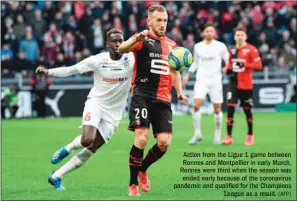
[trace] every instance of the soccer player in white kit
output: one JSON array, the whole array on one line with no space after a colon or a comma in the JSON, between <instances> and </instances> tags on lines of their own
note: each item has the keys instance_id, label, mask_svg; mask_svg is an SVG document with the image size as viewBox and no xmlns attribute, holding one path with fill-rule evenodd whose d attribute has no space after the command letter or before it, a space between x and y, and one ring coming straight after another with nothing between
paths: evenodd
<instances>
[{"instance_id":1,"label":"soccer player in white kit","mask_svg":"<svg viewBox=\"0 0 297 201\"><path fill-rule=\"evenodd\" d=\"M229 54L227 48L224 44L214 39L216 33L214 24L206 24L203 32L204 40L198 43L194 47L194 61L190 68L188 72L183 78L183 82L185 85L188 81L191 73L194 73L197 69L196 76L196 81L194 89L194 107L193 118L194 134L188 143L191 145L196 144L196 142L202 139L201 126L201 114L200 109L201 105L207 94L209 95L214 108L214 117L215 127L214 144L220 144L221 138L221 127L223 118L221 106L223 102L222 81L222 59L227 65Z\"/></svg>"},{"instance_id":2,"label":"soccer player in white kit","mask_svg":"<svg viewBox=\"0 0 297 201\"><path fill-rule=\"evenodd\" d=\"M68 67L64 67L46 70L48 69L41 67L36 68L36 73L42 73L57 77L67 77L75 74L89 72L94 72L94 86L89 93L84 109L82 118L83 134L76 137L73 141L54 153L51 159L52 164L56 164L60 162L74 150L78 149L82 149L79 153L74 156L66 163L49 177L49 182L57 190L65 190L61 182L61 178L67 173L82 166L102 145L109 142L115 131L122 117L131 85L131 81L134 64L134 57L133 53L123 54L119 53L119 46L124 40L122 31L117 29L111 29L107 34L107 40L106 44L109 49L109 52L97 54L97 55L89 57L75 65Z\"/></svg>"}]
</instances>

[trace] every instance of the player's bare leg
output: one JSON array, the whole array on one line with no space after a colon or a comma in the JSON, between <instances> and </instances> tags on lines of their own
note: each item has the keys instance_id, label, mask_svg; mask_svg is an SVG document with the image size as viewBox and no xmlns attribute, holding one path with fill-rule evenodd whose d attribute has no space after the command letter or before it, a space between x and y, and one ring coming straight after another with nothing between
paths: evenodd
<instances>
[{"instance_id":1,"label":"player's bare leg","mask_svg":"<svg viewBox=\"0 0 297 201\"><path fill-rule=\"evenodd\" d=\"M148 152L145 158L142 162L142 165L140 169L138 177L139 179L139 185L141 189L145 192L148 192L150 189L150 184L147 173L147 169L154 163L160 159L166 152L171 143L172 136L171 133L159 133L155 135L157 140L157 144L154 145Z\"/></svg>"},{"instance_id":2,"label":"player's bare leg","mask_svg":"<svg viewBox=\"0 0 297 201\"><path fill-rule=\"evenodd\" d=\"M80 135L74 138L75 139L64 147L56 151L53 155L51 159L52 164L56 164L59 163L65 158L74 150L80 149L85 147L94 139L92 132L94 132L93 129L95 127L89 126L84 126L83 129L83 133L88 133L84 135L83 139L82 138L83 135ZM84 145L82 145L82 141L84 144Z\"/></svg>"},{"instance_id":3,"label":"player's bare leg","mask_svg":"<svg viewBox=\"0 0 297 201\"><path fill-rule=\"evenodd\" d=\"M74 156L66 163L60 168L56 171L50 176L49 181L57 190L63 190L64 188L61 183L61 180L64 175L82 166L105 142L102 137L97 128L89 125L84 125L83 128L83 134L81 138L81 144L84 148L78 153Z\"/></svg>"},{"instance_id":4,"label":"player's bare leg","mask_svg":"<svg viewBox=\"0 0 297 201\"><path fill-rule=\"evenodd\" d=\"M194 134L193 136L188 143L188 144L193 145L195 144L202 139L201 126L201 116L200 108L203 102L203 99L194 99L194 105L193 118L193 122Z\"/></svg>"},{"instance_id":5,"label":"player's bare leg","mask_svg":"<svg viewBox=\"0 0 297 201\"><path fill-rule=\"evenodd\" d=\"M223 117L221 106L221 104L213 104L214 110L214 119L215 129L214 140L214 144L221 144L221 129Z\"/></svg>"},{"instance_id":6,"label":"player's bare leg","mask_svg":"<svg viewBox=\"0 0 297 201\"><path fill-rule=\"evenodd\" d=\"M222 144L227 145L231 145L233 143L232 132L234 120L234 116L235 108L236 104L230 103L228 105L227 123L227 135L222 142Z\"/></svg>"},{"instance_id":7,"label":"player's bare leg","mask_svg":"<svg viewBox=\"0 0 297 201\"><path fill-rule=\"evenodd\" d=\"M137 180L139 169L140 167L143 159L143 155L144 149L147 143L149 133L149 129L147 128L136 128L135 131L135 138L134 143L131 149L129 158L130 176L130 181L128 191L128 195L131 196L140 196L140 194L138 188L138 178Z\"/></svg>"}]
</instances>

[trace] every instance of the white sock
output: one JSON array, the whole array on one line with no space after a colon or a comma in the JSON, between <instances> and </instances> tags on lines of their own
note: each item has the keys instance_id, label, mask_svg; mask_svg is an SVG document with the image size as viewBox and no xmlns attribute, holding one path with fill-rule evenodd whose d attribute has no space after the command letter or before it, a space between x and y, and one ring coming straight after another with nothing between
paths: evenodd
<instances>
[{"instance_id":1,"label":"white sock","mask_svg":"<svg viewBox=\"0 0 297 201\"><path fill-rule=\"evenodd\" d=\"M51 176L54 178L61 178L66 174L72 171L73 170L78 168L82 166L93 154L91 151L86 148L83 149L83 150L78 153L78 154L74 156L66 163L60 168Z\"/></svg>"},{"instance_id":2,"label":"white sock","mask_svg":"<svg viewBox=\"0 0 297 201\"><path fill-rule=\"evenodd\" d=\"M220 136L221 134L221 125L222 127L223 115L221 111L219 114L214 114L215 131L215 134Z\"/></svg>"},{"instance_id":3,"label":"white sock","mask_svg":"<svg viewBox=\"0 0 297 201\"><path fill-rule=\"evenodd\" d=\"M194 136L198 138L201 138L202 137L201 130L201 114L200 110L196 112L193 112L193 120L194 132Z\"/></svg>"},{"instance_id":4,"label":"white sock","mask_svg":"<svg viewBox=\"0 0 297 201\"><path fill-rule=\"evenodd\" d=\"M70 153L74 150L79 149L84 147L81 145L81 138L82 136L80 135L76 137L75 137L73 141L65 146L65 149Z\"/></svg>"}]
</instances>

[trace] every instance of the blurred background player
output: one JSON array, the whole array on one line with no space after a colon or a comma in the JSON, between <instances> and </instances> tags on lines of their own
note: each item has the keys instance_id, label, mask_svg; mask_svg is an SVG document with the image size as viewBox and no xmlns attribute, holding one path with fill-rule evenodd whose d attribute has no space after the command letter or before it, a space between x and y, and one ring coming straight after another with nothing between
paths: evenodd
<instances>
[{"instance_id":1,"label":"blurred background player","mask_svg":"<svg viewBox=\"0 0 297 201\"><path fill-rule=\"evenodd\" d=\"M49 183L53 185L56 190L63 190L64 188L61 182L62 177L67 173L82 166L104 143L108 143L115 131L122 116L126 103L127 98L131 85L131 79L134 62L133 54L121 54L118 49L123 40L123 32L118 29L111 29L107 34L107 42L106 44L109 49L109 52L97 54L86 59L73 66L57 68L48 70L43 67L38 67L36 72L46 74L57 77L66 77L80 73L80 74L92 71L94 72L94 86L91 90L88 96L83 113L83 118L82 122L83 126L83 134L77 137L70 143L53 154L51 161L53 164L57 164L70 154L72 150L83 148L79 153L74 156L66 163L49 177Z\"/></svg>"},{"instance_id":2,"label":"blurred background player","mask_svg":"<svg viewBox=\"0 0 297 201\"><path fill-rule=\"evenodd\" d=\"M13 85L10 86L10 87L5 90L4 90L1 101L1 115L2 119L6 119L5 110L8 109L10 114L10 118L15 118L17 112L19 107L18 103L19 97L19 93L18 95L19 89L17 86Z\"/></svg>"},{"instance_id":3,"label":"blurred background player","mask_svg":"<svg viewBox=\"0 0 297 201\"><path fill-rule=\"evenodd\" d=\"M230 50L230 55L228 64L226 68L229 79L229 86L227 96L228 104L227 127L227 135L222 143L226 145L233 144L232 131L234 120L234 116L235 108L239 99L240 101L240 105L243 109L246 116L248 131L245 144L248 145L253 145L254 141L253 128L253 118L252 114L251 109L253 105L253 83L252 74L253 70L262 70L262 63L258 51L256 47L246 42L247 38L246 30L242 27L234 28L234 39L236 43L236 47Z\"/></svg>"},{"instance_id":4,"label":"blurred background player","mask_svg":"<svg viewBox=\"0 0 297 201\"><path fill-rule=\"evenodd\" d=\"M214 39L216 32L214 24L206 24L203 32L204 40L198 43L194 47L194 61L190 68L188 72L183 79L183 83L186 84L190 78L190 74L195 72L197 69L196 77L196 81L194 89L194 107L193 118L194 134L188 143L191 145L196 144L196 142L202 139L201 124L201 113L200 108L207 94L209 94L211 102L213 103L214 111L215 132L214 137L214 144L221 144L221 128L223 116L222 113L223 94L222 83L222 60L224 60L225 64L228 62L228 58L229 54L226 45Z\"/></svg>"},{"instance_id":5,"label":"blurred background player","mask_svg":"<svg viewBox=\"0 0 297 201\"><path fill-rule=\"evenodd\" d=\"M130 152L129 160L130 172L130 182L128 190L129 196L140 196L138 189L138 184L137 175L139 179L139 185L144 192L150 191L150 185L146 171L150 165L159 160L166 152L171 143L172 133L171 89L173 84L177 92L178 97L184 105L188 101L183 94L180 73L170 68L168 62L168 56L171 50L176 47L176 43L165 36L168 17L165 7L161 5L151 5L148 10L148 15L147 22L149 27L149 31L145 30L138 34L136 34L126 41L121 44L120 49L121 53L129 52L133 52L135 56L136 64L134 71L132 82L133 97L132 97L129 116L130 120L129 130L135 131L135 140ZM153 132L154 137L157 139L157 143L148 151L147 156L143 159L144 150L148 139L150 124L152 124Z\"/></svg>"}]
</instances>

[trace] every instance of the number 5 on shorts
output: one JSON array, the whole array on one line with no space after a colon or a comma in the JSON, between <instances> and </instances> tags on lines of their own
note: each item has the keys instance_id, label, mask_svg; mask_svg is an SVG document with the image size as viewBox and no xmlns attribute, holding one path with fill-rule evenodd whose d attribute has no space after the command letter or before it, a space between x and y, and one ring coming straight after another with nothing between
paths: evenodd
<instances>
[{"instance_id":1,"label":"number 5 on shorts","mask_svg":"<svg viewBox=\"0 0 297 201\"><path fill-rule=\"evenodd\" d=\"M134 111L136 112L135 119L139 119L141 117L139 116L141 113L141 116L143 119L147 119L148 113L146 108L142 108L141 111L139 108L135 108Z\"/></svg>"}]
</instances>

